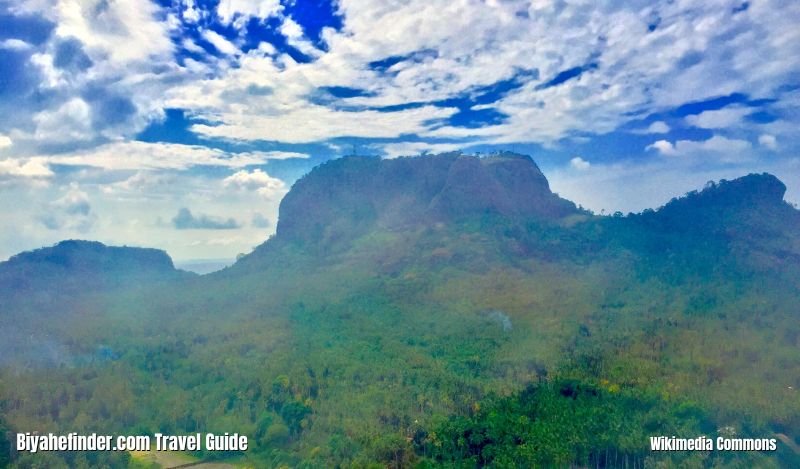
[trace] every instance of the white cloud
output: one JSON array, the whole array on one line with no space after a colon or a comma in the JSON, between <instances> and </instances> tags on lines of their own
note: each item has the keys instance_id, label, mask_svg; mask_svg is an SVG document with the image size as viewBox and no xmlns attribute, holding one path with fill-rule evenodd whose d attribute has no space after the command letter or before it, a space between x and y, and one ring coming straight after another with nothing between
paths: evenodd
<instances>
[{"instance_id":1,"label":"white cloud","mask_svg":"<svg viewBox=\"0 0 800 469\"><path fill-rule=\"evenodd\" d=\"M238 47L218 33L212 30L205 30L202 34L204 39L205 39L209 42L220 52L227 55L237 55L240 51Z\"/></svg>"},{"instance_id":2,"label":"white cloud","mask_svg":"<svg viewBox=\"0 0 800 469\"><path fill-rule=\"evenodd\" d=\"M394 158L402 156L412 156L419 155L425 152L434 154L460 150L463 145L438 143L412 142L399 142L382 145L383 153L389 158Z\"/></svg>"},{"instance_id":3,"label":"white cloud","mask_svg":"<svg viewBox=\"0 0 800 469\"><path fill-rule=\"evenodd\" d=\"M723 129L738 126L742 124L742 119L747 115L752 113L752 109L743 107L729 107L718 110L706 111L699 114L687 116L685 119L688 124L696 127L710 129Z\"/></svg>"},{"instance_id":4,"label":"white cloud","mask_svg":"<svg viewBox=\"0 0 800 469\"><path fill-rule=\"evenodd\" d=\"M426 121L447 118L456 112L456 108L440 108L434 105L394 112L364 111L341 111L318 105L299 103L299 109L286 109L283 114L246 114L226 113L219 116L224 122L217 125L195 124L190 130L209 137L237 140L271 140L289 143L302 143L318 141L341 136L373 138L391 138L406 134L423 133L426 129Z\"/></svg>"},{"instance_id":5,"label":"white cloud","mask_svg":"<svg viewBox=\"0 0 800 469\"><path fill-rule=\"evenodd\" d=\"M40 217L41 222L48 230L69 231L73 231L84 233L90 230L96 221L97 217L93 210L87 193L83 191L77 183L72 183L67 189L66 193L62 196L49 204L46 214Z\"/></svg>"},{"instance_id":6,"label":"white cloud","mask_svg":"<svg viewBox=\"0 0 800 469\"><path fill-rule=\"evenodd\" d=\"M231 23L237 15L245 18L250 17L255 17L265 19L276 15L282 11L282 6L279 0L221 0L217 7L217 14L223 23Z\"/></svg>"},{"instance_id":7,"label":"white cloud","mask_svg":"<svg viewBox=\"0 0 800 469\"><path fill-rule=\"evenodd\" d=\"M715 135L709 139L704 141L679 140L675 144L676 151L680 153L689 153L697 151L709 151L723 153L735 153L745 151L751 149L752 145L748 141L737 139L731 139Z\"/></svg>"},{"instance_id":8,"label":"white cloud","mask_svg":"<svg viewBox=\"0 0 800 469\"><path fill-rule=\"evenodd\" d=\"M671 142L664 140L659 140L649 145L644 149L649 150L656 150L664 155L671 155L675 154L675 148Z\"/></svg>"},{"instance_id":9,"label":"white cloud","mask_svg":"<svg viewBox=\"0 0 800 469\"><path fill-rule=\"evenodd\" d=\"M190 23L195 23L199 20L201 16L201 12L199 8L198 9L194 1L195 0L185 0L184 11L183 9L182 16L184 20Z\"/></svg>"},{"instance_id":10,"label":"white cloud","mask_svg":"<svg viewBox=\"0 0 800 469\"><path fill-rule=\"evenodd\" d=\"M91 210L88 194L80 189L79 184L71 184L66 194L53 202L53 206L62 209L66 212L72 214L88 214Z\"/></svg>"},{"instance_id":11,"label":"white cloud","mask_svg":"<svg viewBox=\"0 0 800 469\"><path fill-rule=\"evenodd\" d=\"M11 38L0 41L0 49L5 49L22 51L31 49L32 45L22 40L15 38Z\"/></svg>"},{"instance_id":12,"label":"white cloud","mask_svg":"<svg viewBox=\"0 0 800 469\"><path fill-rule=\"evenodd\" d=\"M66 142L86 140L92 138L91 119L91 109L87 103L80 98L73 98L54 111L43 111L32 118L36 124L35 137L39 142Z\"/></svg>"},{"instance_id":13,"label":"white cloud","mask_svg":"<svg viewBox=\"0 0 800 469\"><path fill-rule=\"evenodd\" d=\"M758 139L759 144L771 150L777 150L777 141L775 136L768 134L761 134Z\"/></svg>"},{"instance_id":14,"label":"white cloud","mask_svg":"<svg viewBox=\"0 0 800 469\"><path fill-rule=\"evenodd\" d=\"M245 170L239 171L224 179L223 182L224 186L237 188L243 190L252 190L265 197L274 197L279 195L282 196L288 189L285 183L281 180L273 177L260 169L256 169L250 172Z\"/></svg>"},{"instance_id":15,"label":"white cloud","mask_svg":"<svg viewBox=\"0 0 800 469\"><path fill-rule=\"evenodd\" d=\"M157 20L159 9L154 3L135 0L117 0L113 2L98 0L77 1L73 0L59 0L52 2L26 2L28 6L38 9L33 5L44 3L40 9L46 16L56 22L56 35L63 38L72 37L76 38L86 45L91 57L120 64L146 61L171 54L172 50L167 24ZM51 7L47 3L55 3Z\"/></svg>"},{"instance_id":16,"label":"white cloud","mask_svg":"<svg viewBox=\"0 0 800 469\"><path fill-rule=\"evenodd\" d=\"M236 168L261 164L270 159L274 154L257 152L233 153L202 146L167 143L149 143L137 141L111 143L88 150L83 150L54 156L42 157L43 161L65 165L88 166L110 170L183 170L196 166L219 166Z\"/></svg>"},{"instance_id":17,"label":"white cloud","mask_svg":"<svg viewBox=\"0 0 800 469\"><path fill-rule=\"evenodd\" d=\"M575 169L582 171L588 170L591 166L591 163L587 161L580 157L575 157L570 160L570 166Z\"/></svg>"},{"instance_id":18,"label":"white cloud","mask_svg":"<svg viewBox=\"0 0 800 469\"><path fill-rule=\"evenodd\" d=\"M126 0L107 1L103 0L21 0L8 7L13 15L38 16L54 24L55 30L44 43L35 45L36 53L31 55L17 86L24 87L15 99L0 103L0 112L5 113L3 127L20 129L23 134L18 140L21 148L32 148L53 143L68 144L101 138L116 139L128 137L138 132L149 122L163 113L163 98L166 89L188 79L188 72L174 62L171 34L176 25L173 16L152 1ZM78 56L81 63L76 67L64 63ZM62 123L58 120L65 113L77 116Z\"/></svg>"},{"instance_id":19,"label":"white cloud","mask_svg":"<svg viewBox=\"0 0 800 469\"><path fill-rule=\"evenodd\" d=\"M285 17L280 27L280 32L287 38L287 42L304 54L315 57L320 55L320 51L314 47L311 43L305 36L302 27L290 17Z\"/></svg>"},{"instance_id":20,"label":"white cloud","mask_svg":"<svg viewBox=\"0 0 800 469\"><path fill-rule=\"evenodd\" d=\"M268 44L243 54L234 42L208 29L202 34L229 58L221 62L210 61L207 70L190 59L184 69L174 63L170 37L175 21L160 21L166 11L151 2L88 0L27 0L13 8L42 14L57 24L56 38L79 38L93 62L91 77L118 80L120 93L133 99L138 117L125 131L119 126L102 134L109 138L129 136L166 107L179 107L220 125L194 127L206 136L246 140L273 139L289 142L324 140L336 136L396 137L403 133L459 138L474 137L482 143L537 142L549 145L574 133L607 133L637 116L671 109L685 103L743 91L753 98L772 97L783 84L792 82L800 66L800 50L791 46L800 40L796 27L800 5L766 0L739 14L714 2L699 4L681 1L661 5L570 2L452 2L445 0L414 0L391 6L377 0L343 0L335 5L344 25L341 31L325 28L321 35L327 50L315 49L296 20L285 15L279 0L221 0L213 13L225 24L243 25L250 18L279 18L279 29L291 45L314 59L308 63L298 63ZM482 88L517 76L522 86L508 90L497 102L479 106L509 115L504 123L476 129L441 125L450 114L432 109L414 115L405 111L376 113L363 108L426 102L473 94ZM363 95L338 100L348 111L315 101L319 89L330 85L367 90ZM736 121L730 109L689 117L696 125L717 128ZM271 96L230 95L229 90L243 90L253 84L274 90ZM192 0L187 0L178 12L192 21L204 13ZM372 68L369 63L394 56L401 59L383 73ZM80 86L52 72L53 86L60 89ZM660 121L647 128L648 133L665 133L669 126ZM583 72L565 80L564 72L582 67ZM316 131L302 128L309 117ZM41 56L42 67L47 69L46 53ZM78 97L78 88L67 90Z\"/></svg>"},{"instance_id":21,"label":"white cloud","mask_svg":"<svg viewBox=\"0 0 800 469\"><path fill-rule=\"evenodd\" d=\"M22 160L9 158L0 161L0 177L5 176L28 178L48 178L54 175L47 164L45 159L41 158L31 158Z\"/></svg>"},{"instance_id":22,"label":"white cloud","mask_svg":"<svg viewBox=\"0 0 800 469\"><path fill-rule=\"evenodd\" d=\"M204 54L207 52L203 48L196 44L193 40L187 38L183 40L182 44L185 49L191 52L198 54Z\"/></svg>"},{"instance_id":23,"label":"white cloud","mask_svg":"<svg viewBox=\"0 0 800 469\"><path fill-rule=\"evenodd\" d=\"M270 151L259 153L266 159L274 160L293 159L307 159L311 156L304 153L284 151Z\"/></svg>"},{"instance_id":24,"label":"white cloud","mask_svg":"<svg viewBox=\"0 0 800 469\"><path fill-rule=\"evenodd\" d=\"M337 5L344 22L342 31L324 30L321 37L328 47L325 52L312 48L299 24L279 11L278 2L222 2L218 8L221 19L232 23L236 14L281 17L280 30L292 45L314 58L310 63L297 63L285 54L259 49L242 54L237 67L223 68L215 78L177 87L169 93L169 106L192 109L196 116L220 124L192 129L207 136L244 140L315 141L340 136L395 137L407 132L426 137L474 138L480 143L538 142L549 145L574 133L609 133L638 115L669 110L683 104L743 91L754 97L771 96L800 69L800 52L789 50L800 8L765 3L739 15L717 5L674 2L656 7L645 3L628 6L611 3L553 3L544 8L513 2L464 3L414 0L390 7L374 0L343 0ZM496 110L510 117L500 124L475 128L441 125L448 115L430 108L415 124L397 112L376 113L367 108L428 102L473 94L482 88L516 76L522 86L508 90L499 100L475 108ZM320 87L358 88L367 92L337 101L338 109L314 99ZM230 90L246 89L251 83L274 90L270 96L230 96ZM370 67L370 63L395 56L399 61L383 72ZM660 120L649 125L646 133L668 133L668 124ZM694 116L700 125L720 125L721 116ZM652 32L647 27L655 17L660 22ZM583 70L566 80L562 72ZM305 128L305 122L313 122L313 130ZM556 77L560 83L547 86Z\"/></svg>"},{"instance_id":25,"label":"white cloud","mask_svg":"<svg viewBox=\"0 0 800 469\"><path fill-rule=\"evenodd\" d=\"M660 140L646 147L646 151L653 149L666 156L690 156L702 154L711 154L720 162L732 162L751 158L753 155L748 155L748 151L752 149L752 144L745 140L735 139L731 139L721 136L715 135L708 139L700 141L686 140L679 140L674 143L664 140Z\"/></svg>"},{"instance_id":26,"label":"white cloud","mask_svg":"<svg viewBox=\"0 0 800 469\"><path fill-rule=\"evenodd\" d=\"M283 21L280 28L280 32L289 39L299 39L305 37L301 26L290 17L286 17Z\"/></svg>"},{"instance_id":27,"label":"white cloud","mask_svg":"<svg viewBox=\"0 0 800 469\"><path fill-rule=\"evenodd\" d=\"M645 135L650 134L664 134L670 132L670 126L663 121L655 121L650 124L647 128L643 129L639 129L632 131L632 133Z\"/></svg>"},{"instance_id":28,"label":"white cloud","mask_svg":"<svg viewBox=\"0 0 800 469\"><path fill-rule=\"evenodd\" d=\"M104 193L109 194L120 192L142 192L146 191L151 192L158 188L165 188L176 184L175 178L169 175L156 171L141 170L143 171L138 171L128 178L121 181L103 186L101 189Z\"/></svg>"},{"instance_id":29,"label":"white cloud","mask_svg":"<svg viewBox=\"0 0 800 469\"><path fill-rule=\"evenodd\" d=\"M0 134L0 150L2 150L10 147L13 145L13 141L10 137L6 135Z\"/></svg>"}]
</instances>

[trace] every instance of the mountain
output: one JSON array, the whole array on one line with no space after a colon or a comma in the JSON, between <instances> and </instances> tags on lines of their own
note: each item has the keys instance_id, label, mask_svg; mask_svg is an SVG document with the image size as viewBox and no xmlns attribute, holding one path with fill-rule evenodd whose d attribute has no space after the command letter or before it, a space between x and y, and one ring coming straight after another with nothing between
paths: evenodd
<instances>
[{"instance_id":1,"label":"mountain","mask_svg":"<svg viewBox=\"0 0 800 469\"><path fill-rule=\"evenodd\" d=\"M622 218L612 218L606 221L612 226L613 238L644 255L651 266L665 263L674 264L681 258L684 266L689 263L709 269L726 268L729 274L774 273L778 270L792 269L800 263L800 212L783 199L786 191L785 185L772 174L751 174L731 181L710 182L703 190L691 192L680 198L675 198L657 210L646 210L640 214Z\"/></svg>"},{"instance_id":2,"label":"mountain","mask_svg":"<svg viewBox=\"0 0 800 469\"><path fill-rule=\"evenodd\" d=\"M655 223L654 227L661 230L713 229L739 222L761 224L777 221L781 222L775 229L783 229L783 222L796 223L798 211L784 201L786 186L772 174L750 174L731 181L723 180L718 183L710 182L702 191L693 191L680 198L675 198L657 211L649 210L643 213L649 222Z\"/></svg>"},{"instance_id":3,"label":"mountain","mask_svg":"<svg viewBox=\"0 0 800 469\"><path fill-rule=\"evenodd\" d=\"M44 288L51 289L92 289L99 290L127 285L131 283L152 282L184 276L183 272L176 270L170 258L164 251L146 248L118 247L110 247L98 242L74 240L66 240L52 246L18 254L0 264L0 289L20 293L29 292Z\"/></svg>"},{"instance_id":4,"label":"mountain","mask_svg":"<svg viewBox=\"0 0 800 469\"><path fill-rule=\"evenodd\" d=\"M649 452L649 435L769 438L800 442L800 317L800 212L783 200L785 185L768 173L714 183L639 214L596 216L555 195L531 157L506 153L481 158L454 153L388 160L354 156L325 163L298 181L281 203L276 234L227 269L198 277L176 272L163 252L123 251L83 242L23 254L0 266L0 272L31 291L20 275L51 299L43 303L31 295L0 288L0 358L0 401L5 426L14 431L87 431L120 434L238 432L251 438L248 451L194 454L262 467L562 467L798 467L800 456L780 442L775 452ZM92 465L125 467L124 454L91 453ZM19 466L41 462L37 457L61 458L68 467L84 464L70 453L20 458ZM79 288L97 282L114 288Z\"/></svg>"},{"instance_id":5,"label":"mountain","mask_svg":"<svg viewBox=\"0 0 800 469\"><path fill-rule=\"evenodd\" d=\"M73 326L87 330L92 330L94 318L104 318L109 306L108 298L114 297L123 298L132 292L168 285L191 278L195 275L175 269L171 259L164 251L153 249L107 246L98 242L74 240L66 240L52 246L21 253L0 264L0 367L7 366L12 368L68 366L115 355L103 345L79 351L65 343L63 327Z\"/></svg>"},{"instance_id":6,"label":"mountain","mask_svg":"<svg viewBox=\"0 0 800 469\"><path fill-rule=\"evenodd\" d=\"M547 180L530 157L511 153L503 153L484 158L456 153L449 153L420 158L416 157L387 160L369 157L348 157L330 161L316 168L297 182L281 203L276 237L308 242L327 243L345 237L351 238L367 231L374 226L397 230L422 225L463 220L472 216L490 214L512 217L528 217L554 220L579 212L574 204L552 193Z\"/></svg>"},{"instance_id":7,"label":"mountain","mask_svg":"<svg viewBox=\"0 0 800 469\"><path fill-rule=\"evenodd\" d=\"M19 317L21 312L32 318L58 311L58 316L64 316L90 301L96 301L113 292L121 293L189 279L195 275L175 268L171 259L164 251L150 248L115 247L92 241L66 240L52 246L18 254L0 263L0 305L5 307L6 315L0 316L0 321Z\"/></svg>"}]
</instances>

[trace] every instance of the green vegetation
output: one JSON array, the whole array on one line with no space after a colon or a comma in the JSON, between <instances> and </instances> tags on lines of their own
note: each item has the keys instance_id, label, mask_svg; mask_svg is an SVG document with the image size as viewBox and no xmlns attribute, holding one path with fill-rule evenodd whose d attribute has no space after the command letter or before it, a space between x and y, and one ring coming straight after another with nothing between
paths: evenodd
<instances>
[{"instance_id":1,"label":"green vegetation","mask_svg":"<svg viewBox=\"0 0 800 469\"><path fill-rule=\"evenodd\" d=\"M246 454L199 452L197 458L234 460L259 467L559 466L622 467L798 467L797 455L783 443L775 453L653 455L649 451L649 435L714 436L722 429L743 437L770 437L777 432L800 442L800 320L800 214L782 201L782 183L768 176L751 176L678 199L657 211L618 217L594 217L555 197L530 170L538 191L518 201L512 193L470 192L468 200L484 197L477 210L458 197L466 188L449 186L448 172L460 158L451 155L410 162L333 162L313 172L295 187L282 208L278 234L227 270L204 277L176 276L153 284L128 275L127 286L59 296L61 281L75 285L75 274L64 270L47 278L47 293L27 302L15 296L13 308L0 312L0 333L17 341L4 357L0 374L0 414L12 431L77 432L124 434L238 432L251 438ZM17 456L12 465L112 466L138 464L122 454L50 454ZM509 156L461 165L487 184L505 188L503 158L514 168L523 160ZM378 180L377 188L350 183L337 186L344 195L331 194L331 180ZM321 208L312 201L324 195L334 214L303 215ZM413 186L414 201L391 190L401 180ZM547 209L519 210L507 207L538 202ZM421 210L417 221L406 212L409 206ZM38 260L30 260L24 271L35 271ZM330 215L332 223L314 224Z\"/></svg>"},{"instance_id":2,"label":"green vegetation","mask_svg":"<svg viewBox=\"0 0 800 469\"><path fill-rule=\"evenodd\" d=\"M602 387L583 384L579 381L559 380L538 385L532 385L512 397L491 399L471 415L452 418L438 425L429 434L421 433L418 444L425 457L436 465L519 467L561 467L566 466L591 467L645 467L645 461L654 462L661 460L640 443L653 435L706 435L715 433L716 429L708 422L700 409L688 404L669 404L658 396L621 389L614 386ZM690 461L700 462L715 453L683 454L662 457L672 463Z\"/></svg>"}]
</instances>

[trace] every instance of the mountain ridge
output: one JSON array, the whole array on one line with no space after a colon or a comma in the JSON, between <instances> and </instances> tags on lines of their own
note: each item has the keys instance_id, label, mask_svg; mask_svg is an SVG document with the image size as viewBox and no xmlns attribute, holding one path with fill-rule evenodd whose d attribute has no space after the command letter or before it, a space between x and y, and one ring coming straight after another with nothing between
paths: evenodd
<instances>
[{"instance_id":1,"label":"mountain ridge","mask_svg":"<svg viewBox=\"0 0 800 469\"><path fill-rule=\"evenodd\" d=\"M176 269L171 258L165 251L153 248L142 248L122 246L107 246L101 242L69 239L59 242L52 246L19 253L0 263L0 290L10 290L16 294L50 285L57 284L62 288L69 289L91 287L97 289L120 286L129 282L146 283L160 280L185 277L191 274ZM70 278L81 276L87 283L71 284Z\"/></svg>"},{"instance_id":2,"label":"mountain ridge","mask_svg":"<svg viewBox=\"0 0 800 469\"><path fill-rule=\"evenodd\" d=\"M276 234L234 264L250 263L253 257L260 257L272 244L289 242L308 247L352 240L376 227L391 231L411 230L443 223L455 223L481 216L498 216L509 219L530 220L546 224L558 224L568 217L583 216L580 220L618 218L597 216L552 192L547 179L530 156L509 152L503 152L481 157L452 152L440 154L389 159L361 156L350 156L323 163L297 181L281 202ZM753 173L734 179L708 183L705 187L674 198L663 206L623 217L627 221L641 222L652 229L669 231L677 229L708 230L722 223L723 214L748 213L747 221L752 224L767 220L767 213L783 222L800 223L800 213L783 200L787 187L776 177L768 173ZM152 275L157 278L193 275L177 270L166 252L157 249L107 246L96 241L66 240L51 246L16 254L0 265L0 282L9 283L8 270L38 264L68 272L71 267L107 274L116 271L120 278L140 270L140 279ZM24 276L15 285L24 289L26 285Z\"/></svg>"}]
</instances>

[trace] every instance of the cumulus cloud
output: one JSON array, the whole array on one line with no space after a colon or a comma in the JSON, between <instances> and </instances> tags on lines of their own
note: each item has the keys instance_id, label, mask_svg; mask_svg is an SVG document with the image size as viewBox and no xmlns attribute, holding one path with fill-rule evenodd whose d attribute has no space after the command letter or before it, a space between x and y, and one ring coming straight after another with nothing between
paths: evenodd
<instances>
[{"instance_id":1,"label":"cumulus cloud","mask_svg":"<svg viewBox=\"0 0 800 469\"><path fill-rule=\"evenodd\" d=\"M758 139L759 144L771 150L777 150L777 140L775 136L768 134L761 134Z\"/></svg>"},{"instance_id":2,"label":"cumulus cloud","mask_svg":"<svg viewBox=\"0 0 800 469\"><path fill-rule=\"evenodd\" d=\"M40 141L49 142L65 142L86 140L92 138L91 119L91 111L89 106L82 98L74 98L62 104L59 108L52 111L43 111L32 118L36 125L35 138Z\"/></svg>"},{"instance_id":3,"label":"cumulus cloud","mask_svg":"<svg viewBox=\"0 0 800 469\"><path fill-rule=\"evenodd\" d=\"M674 145L670 142L666 140L659 140L651 144L646 147L646 150L655 150L664 155L674 155L676 152Z\"/></svg>"},{"instance_id":4,"label":"cumulus cloud","mask_svg":"<svg viewBox=\"0 0 800 469\"><path fill-rule=\"evenodd\" d=\"M587 161L580 157L575 157L570 160L570 166L575 169L582 171L588 170L591 166L590 162Z\"/></svg>"},{"instance_id":5,"label":"cumulus cloud","mask_svg":"<svg viewBox=\"0 0 800 469\"><path fill-rule=\"evenodd\" d=\"M182 14L183 19L189 23L196 23L201 17L201 10L197 6L193 0L184 0L184 8L181 14Z\"/></svg>"},{"instance_id":6,"label":"cumulus cloud","mask_svg":"<svg viewBox=\"0 0 800 469\"><path fill-rule=\"evenodd\" d=\"M174 176L156 171L150 171L145 170L138 171L131 176L123 180L103 186L101 190L107 194L123 192L131 192L136 193L151 192L160 189L169 188L177 183Z\"/></svg>"},{"instance_id":7,"label":"cumulus cloud","mask_svg":"<svg viewBox=\"0 0 800 469\"><path fill-rule=\"evenodd\" d=\"M689 140L679 140L674 143L664 140L660 140L646 147L646 150L655 150L666 156L688 156L702 154L711 154L717 158L720 162L730 162L749 158L748 151L752 149L752 144L745 140L735 139L731 139L721 136L715 135L706 140L697 141Z\"/></svg>"},{"instance_id":8,"label":"cumulus cloud","mask_svg":"<svg viewBox=\"0 0 800 469\"><path fill-rule=\"evenodd\" d=\"M249 190L254 191L265 197L273 197L278 195L282 195L286 192L287 188L286 184L281 180L273 177L260 169L256 169L252 171L243 170L235 173L223 180L224 186L237 188L243 190Z\"/></svg>"},{"instance_id":9,"label":"cumulus cloud","mask_svg":"<svg viewBox=\"0 0 800 469\"><path fill-rule=\"evenodd\" d=\"M315 57L320 55L320 51L314 47L312 43L306 38L302 28L299 24L290 17L285 17L280 27L280 32L287 38L287 42L301 52L309 56Z\"/></svg>"},{"instance_id":10,"label":"cumulus cloud","mask_svg":"<svg viewBox=\"0 0 800 469\"><path fill-rule=\"evenodd\" d=\"M9 137L6 135L0 134L0 150L10 147L13 145L13 140Z\"/></svg>"},{"instance_id":11,"label":"cumulus cloud","mask_svg":"<svg viewBox=\"0 0 800 469\"><path fill-rule=\"evenodd\" d=\"M671 130L669 126L666 122L662 121L655 121L650 124L647 128L633 130L632 133L645 135L650 134L663 134L667 133Z\"/></svg>"},{"instance_id":12,"label":"cumulus cloud","mask_svg":"<svg viewBox=\"0 0 800 469\"><path fill-rule=\"evenodd\" d=\"M168 56L172 51L167 24L158 20L159 10L155 3L132 0L119 0L112 2L105 2L101 0L92 0L77 2L69 0L56 0L54 6L43 4L42 12L56 23L56 36L61 37L75 37L84 44L95 54L107 54L106 60L122 64L150 60L156 57ZM42 2L25 1L25 7L35 10Z\"/></svg>"},{"instance_id":13,"label":"cumulus cloud","mask_svg":"<svg viewBox=\"0 0 800 469\"><path fill-rule=\"evenodd\" d=\"M7 158L9 159L0 160L0 177L5 176L27 178L48 178L53 176L54 174L47 164L44 159L40 158L18 159Z\"/></svg>"},{"instance_id":14,"label":"cumulus cloud","mask_svg":"<svg viewBox=\"0 0 800 469\"><path fill-rule=\"evenodd\" d=\"M696 127L710 129L723 129L736 126L741 125L743 118L752 112L752 109L744 107L729 107L718 110L706 111L699 114L687 116L685 119L688 124Z\"/></svg>"},{"instance_id":15,"label":"cumulus cloud","mask_svg":"<svg viewBox=\"0 0 800 469\"><path fill-rule=\"evenodd\" d=\"M19 63L3 64L21 71L14 74L15 99L0 101L0 111L5 114L0 124L19 129L22 147L83 142L106 138L116 139L133 135L162 112L164 91L187 76L174 61L170 32L173 27L160 7L151 1L123 0L112 1L92 0L78 2L71 0L22 0L9 5L3 13L25 17L40 17L44 23L53 25L52 33L43 36L43 42L29 43L10 39L3 42L5 48L12 47L18 54ZM5 75L8 71L5 66L0 66Z\"/></svg>"},{"instance_id":16,"label":"cumulus cloud","mask_svg":"<svg viewBox=\"0 0 800 469\"><path fill-rule=\"evenodd\" d=\"M281 12L283 8L279 0L221 0L217 6L216 12L222 22L228 24L233 22L238 17L243 20L241 24L250 17L254 17L264 19L274 16Z\"/></svg>"},{"instance_id":17,"label":"cumulus cloud","mask_svg":"<svg viewBox=\"0 0 800 469\"><path fill-rule=\"evenodd\" d=\"M233 218L229 218L225 219L201 214L195 216L188 208L184 207L179 209L178 213L171 220L174 228L180 230L194 229L207 230L227 230L240 228L241 225Z\"/></svg>"},{"instance_id":18,"label":"cumulus cloud","mask_svg":"<svg viewBox=\"0 0 800 469\"><path fill-rule=\"evenodd\" d=\"M387 158L394 158L402 156L413 156L425 153L431 153L433 154L460 150L461 145L455 144L436 143L416 142L400 142L382 145L382 150Z\"/></svg>"},{"instance_id":19,"label":"cumulus cloud","mask_svg":"<svg viewBox=\"0 0 800 469\"><path fill-rule=\"evenodd\" d=\"M88 194L82 190L77 183L73 183L69 187L64 195L50 203L47 208L47 213L40 217L41 222L48 230L62 230L73 231L84 233L90 230L98 217L93 213Z\"/></svg>"}]
</instances>

